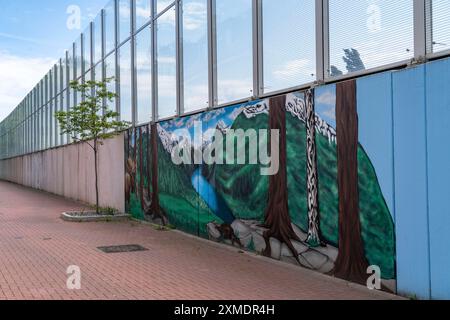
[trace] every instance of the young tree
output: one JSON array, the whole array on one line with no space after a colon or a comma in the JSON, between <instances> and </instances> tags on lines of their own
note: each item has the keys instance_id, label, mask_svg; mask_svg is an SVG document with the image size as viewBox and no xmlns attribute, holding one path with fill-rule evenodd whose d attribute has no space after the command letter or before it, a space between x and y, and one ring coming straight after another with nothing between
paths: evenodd
<instances>
[{"instance_id":1,"label":"young tree","mask_svg":"<svg viewBox=\"0 0 450 320\"><path fill-rule=\"evenodd\" d=\"M112 137L128 127L129 123L122 121L118 121L119 114L105 107L107 102L113 102L117 96L115 93L108 91L107 86L114 78L108 78L103 81L89 81L80 84L78 81L72 81L69 86L74 90L75 94L80 93L82 97L82 102L67 111L59 111L55 113L61 129L61 135L68 134L76 142L86 143L94 152L95 183L96 195L96 213L99 214L99 199L98 176L98 155L99 147L104 144L104 140Z\"/></svg>"}]
</instances>

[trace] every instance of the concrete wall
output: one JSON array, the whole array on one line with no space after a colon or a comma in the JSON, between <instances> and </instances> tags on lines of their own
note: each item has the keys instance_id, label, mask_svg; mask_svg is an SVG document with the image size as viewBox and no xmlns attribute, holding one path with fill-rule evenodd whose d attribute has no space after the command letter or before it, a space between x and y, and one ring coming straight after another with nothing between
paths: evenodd
<instances>
[{"instance_id":1,"label":"concrete wall","mask_svg":"<svg viewBox=\"0 0 450 320\"><path fill-rule=\"evenodd\" d=\"M74 144L71 145L35 153L6 160L0 161L0 179L9 181L62 196L79 201L95 204L95 192L94 155L92 149L86 144ZM112 207L124 212L125 208L124 191L124 155L123 134L107 141L100 147L99 158L99 177L100 205L104 207Z\"/></svg>"}]
</instances>

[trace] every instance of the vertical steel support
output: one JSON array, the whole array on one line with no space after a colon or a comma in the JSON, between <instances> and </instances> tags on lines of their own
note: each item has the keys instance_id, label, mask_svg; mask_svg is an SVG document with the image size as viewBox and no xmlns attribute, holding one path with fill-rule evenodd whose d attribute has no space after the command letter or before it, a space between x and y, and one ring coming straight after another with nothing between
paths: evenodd
<instances>
[{"instance_id":1,"label":"vertical steel support","mask_svg":"<svg viewBox=\"0 0 450 320\"><path fill-rule=\"evenodd\" d=\"M207 4L208 26L208 58L209 68L208 72L209 84L209 108L213 108L218 105L217 90L217 55L216 18L216 0L208 0Z\"/></svg>"},{"instance_id":2,"label":"vertical steel support","mask_svg":"<svg viewBox=\"0 0 450 320\"><path fill-rule=\"evenodd\" d=\"M329 74L329 7L329 0L315 0L315 10L316 32L316 37L315 35L316 43L316 83L320 84L323 83Z\"/></svg>"},{"instance_id":3,"label":"vertical steel support","mask_svg":"<svg viewBox=\"0 0 450 320\"><path fill-rule=\"evenodd\" d=\"M425 4L426 0L414 0L413 4L414 10L414 60L417 62L421 62L425 60L426 54L427 41L426 36L426 13L425 15L426 8Z\"/></svg>"},{"instance_id":4,"label":"vertical steel support","mask_svg":"<svg viewBox=\"0 0 450 320\"><path fill-rule=\"evenodd\" d=\"M135 14L136 10L135 5L135 0L131 0L130 7L131 12L130 15L131 16L130 23L131 37L130 41L131 49L131 84L132 88L131 92L132 94L131 98L132 110L132 126L135 127L137 122L137 91L136 84L137 86L136 73L136 51L135 34L134 36L136 23L135 20Z\"/></svg>"},{"instance_id":5,"label":"vertical steel support","mask_svg":"<svg viewBox=\"0 0 450 320\"><path fill-rule=\"evenodd\" d=\"M151 6L152 14L152 28L151 32L152 38L152 58L151 56L152 62L152 106L153 110L152 115L152 122L156 122L159 118L158 105L158 76L157 78L158 73L157 52L157 22L156 18L157 7L156 0L152 0Z\"/></svg>"},{"instance_id":6,"label":"vertical steel support","mask_svg":"<svg viewBox=\"0 0 450 320\"><path fill-rule=\"evenodd\" d=\"M264 93L263 64L263 16L262 12L263 0L253 0L252 7L252 14L253 48L253 98L258 98Z\"/></svg>"},{"instance_id":7,"label":"vertical steel support","mask_svg":"<svg viewBox=\"0 0 450 320\"><path fill-rule=\"evenodd\" d=\"M182 0L176 0L175 4L176 24L176 84L177 106L177 116L180 116L184 114L184 77L183 72L184 68L183 51L183 5Z\"/></svg>"}]
</instances>

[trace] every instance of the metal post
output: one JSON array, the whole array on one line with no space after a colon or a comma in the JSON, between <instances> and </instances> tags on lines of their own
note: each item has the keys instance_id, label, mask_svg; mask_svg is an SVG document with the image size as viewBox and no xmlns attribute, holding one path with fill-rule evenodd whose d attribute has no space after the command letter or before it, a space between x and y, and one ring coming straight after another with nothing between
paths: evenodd
<instances>
[{"instance_id":1,"label":"metal post","mask_svg":"<svg viewBox=\"0 0 450 320\"><path fill-rule=\"evenodd\" d=\"M253 37L253 98L257 98L261 96L264 92L263 65L263 17L262 10L263 2L260 0L253 0L252 7L252 13L253 17L252 21Z\"/></svg>"},{"instance_id":2,"label":"metal post","mask_svg":"<svg viewBox=\"0 0 450 320\"><path fill-rule=\"evenodd\" d=\"M325 80L329 73L329 13L329 4L328 0L315 0L316 38L316 84L323 84Z\"/></svg>"},{"instance_id":3,"label":"metal post","mask_svg":"<svg viewBox=\"0 0 450 320\"><path fill-rule=\"evenodd\" d=\"M175 6L176 24L176 84L177 106L177 115L179 116L183 115L184 111L184 78L183 71L184 67L183 54L183 17L182 0L176 0Z\"/></svg>"},{"instance_id":4,"label":"metal post","mask_svg":"<svg viewBox=\"0 0 450 320\"><path fill-rule=\"evenodd\" d=\"M414 10L414 62L419 63L424 61L426 56L426 16L425 12L426 8L425 4L426 0L414 0L413 4Z\"/></svg>"},{"instance_id":5,"label":"metal post","mask_svg":"<svg viewBox=\"0 0 450 320\"><path fill-rule=\"evenodd\" d=\"M218 105L217 90L217 53L216 20L216 0L208 0L207 4L208 18L208 42L209 76L209 108L213 108Z\"/></svg>"},{"instance_id":6,"label":"metal post","mask_svg":"<svg viewBox=\"0 0 450 320\"><path fill-rule=\"evenodd\" d=\"M433 47L433 41L434 36L433 33L433 9L432 0L425 0L425 13L426 43L426 53L429 54L429 53L433 53L434 48Z\"/></svg>"},{"instance_id":7,"label":"metal post","mask_svg":"<svg viewBox=\"0 0 450 320\"><path fill-rule=\"evenodd\" d=\"M152 0L151 6L152 14L152 28L151 32L152 36L152 58L151 56L152 62L152 109L152 122L156 122L159 118L158 111L158 81L157 77L158 73L157 54L157 20L155 19L157 10L156 3L157 0Z\"/></svg>"},{"instance_id":8,"label":"metal post","mask_svg":"<svg viewBox=\"0 0 450 320\"><path fill-rule=\"evenodd\" d=\"M130 53L131 51L131 92L132 114L132 126L135 127L137 123L137 95L136 64L136 47L134 31L135 31L135 1L131 0L131 4L130 6L131 14L130 25L131 33L130 31L131 37L130 42L131 48Z\"/></svg>"}]
</instances>

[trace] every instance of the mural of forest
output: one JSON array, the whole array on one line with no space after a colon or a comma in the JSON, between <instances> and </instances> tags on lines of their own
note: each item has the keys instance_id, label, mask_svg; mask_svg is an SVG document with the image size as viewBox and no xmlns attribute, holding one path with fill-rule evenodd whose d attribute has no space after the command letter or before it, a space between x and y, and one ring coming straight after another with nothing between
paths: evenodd
<instances>
[{"instance_id":1,"label":"mural of forest","mask_svg":"<svg viewBox=\"0 0 450 320\"><path fill-rule=\"evenodd\" d=\"M396 272L394 223L380 187L375 169L363 147L358 141L358 120L355 81L338 83L333 90L320 95L311 90L233 106L160 123L131 129L126 134L125 142L126 168L126 209L136 218L164 225L169 224L183 231L215 241L221 242L320 272L363 284L368 279L367 266L374 265L381 267L384 289L395 291ZM212 129L219 130L222 134L239 129L280 129L279 149L280 155L280 169L276 175L262 176L259 164L226 164L175 164L170 157L176 146L188 143L192 156L210 146L214 138ZM243 153L249 158L250 138L239 146L234 158ZM268 137L258 140L257 149L268 147ZM182 127L191 137L172 134ZM199 130L201 135L200 140L195 137Z\"/></svg>"}]
</instances>

